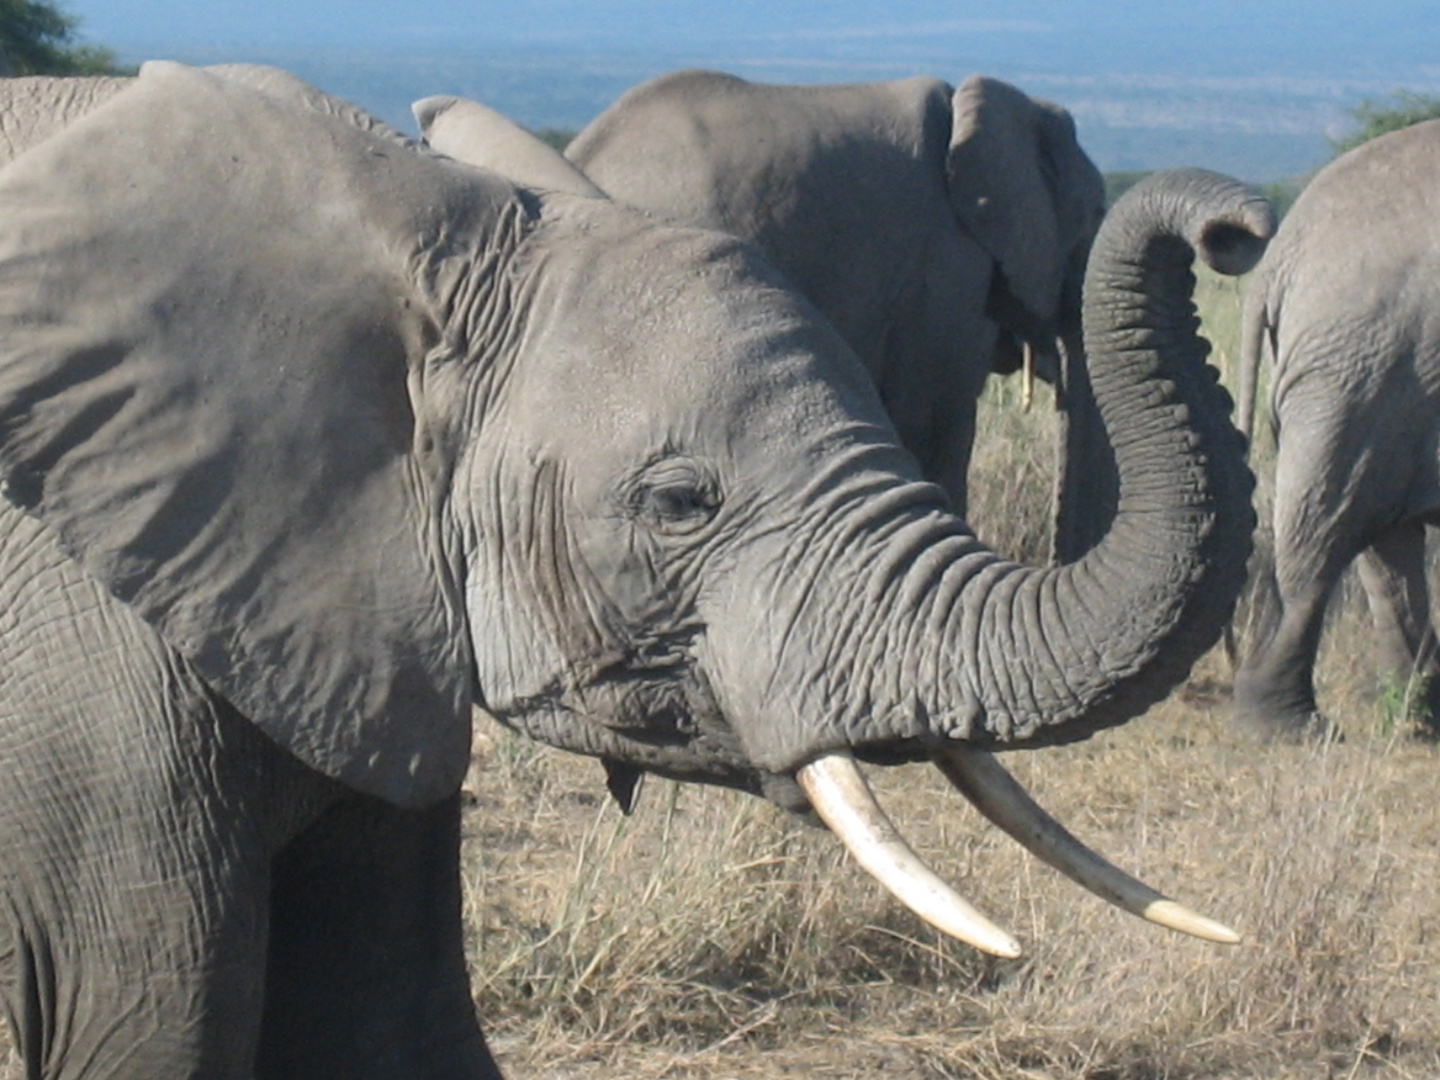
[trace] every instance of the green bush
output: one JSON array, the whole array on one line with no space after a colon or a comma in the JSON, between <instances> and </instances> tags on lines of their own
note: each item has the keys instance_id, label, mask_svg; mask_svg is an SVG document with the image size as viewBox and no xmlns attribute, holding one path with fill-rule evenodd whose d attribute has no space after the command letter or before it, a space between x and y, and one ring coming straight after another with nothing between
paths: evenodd
<instances>
[{"instance_id":1,"label":"green bush","mask_svg":"<svg viewBox=\"0 0 1440 1080\"><path fill-rule=\"evenodd\" d=\"M78 20L45 0L0 0L0 75L16 76L39 75L73 76L129 73L117 66L113 51L100 47L74 44Z\"/></svg>"},{"instance_id":2,"label":"green bush","mask_svg":"<svg viewBox=\"0 0 1440 1080\"><path fill-rule=\"evenodd\" d=\"M1440 97L1421 94L1402 89L1394 92L1388 102L1367 99L1349 111L1359 125L1359 130L1341 139L1331 141L1336 157L1376 137L1431 119L1440 118Z\"/></svg>"}]
</instances>

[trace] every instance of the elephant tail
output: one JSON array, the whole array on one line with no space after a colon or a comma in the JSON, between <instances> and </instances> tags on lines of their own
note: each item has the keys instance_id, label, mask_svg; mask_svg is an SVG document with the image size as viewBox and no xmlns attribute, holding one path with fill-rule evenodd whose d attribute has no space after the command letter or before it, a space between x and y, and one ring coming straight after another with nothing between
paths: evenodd
<instances>
[{"instance_id":1,"label":"elephant tail","mask_svg":"<svg viewBox=\"0 0 1440 1080\"><path fill-rule=\"evenodd\" d=\"M1254 420L1259 383L1259 369L1267 340L1272 342L1272 360L1274 326L1271 299L1272 276L1267 272L1267 262L1263 258L1247 284L1242 314L1238 379L1234 420L1236 428L1244 435L1248 455L1254 436ZM1223 649L1232 674L1240 667L1240 648L1235 617L1231 617L1222 631Z\"/></svg>"},{"instance_id":2,"label":"elephant tail","mask_svg":"<svg viewBox=\"0 0 1440 1080\"><path fill-rule=\"evenodd\" d=\"M1259 369L1265 345L1273 330L1270 306L1270 281L1263 262L1261 267L1257 269L1246 291L1242 317L1237 399L1235 425L1248 441L1253 439L1253 427L1259 378Z\"/></svg>"}]
</instances>

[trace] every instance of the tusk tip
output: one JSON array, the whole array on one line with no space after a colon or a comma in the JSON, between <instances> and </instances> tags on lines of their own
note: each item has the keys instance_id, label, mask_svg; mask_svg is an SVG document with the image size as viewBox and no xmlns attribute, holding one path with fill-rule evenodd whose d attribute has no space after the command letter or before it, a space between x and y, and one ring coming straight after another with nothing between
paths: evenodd
<instances>
[{"instance_id":1,"label":"tusk tip","mask_svg":"<svg viewBox=\"0 0 1440 1080\"><path fill-rule=\"evenodd\" d=\"M1151 922L1214 943L1238 945L1241 937L1228 927L1200 915L1169 899L1117 868L1074 838L1033 800L988 751L953 744L937 752L936 763L952 784L988 818L1036 855L1109 903Z\"/></svg>"},{"instance_id":2,"label":"tusk tip","mask_svg":"<svg viewBox=\"0 0 1440 1080\"><path fill-rule=\"evenodd\" d=\"M1221 944L1233 945L1241 943L1241 938L1235 931L1224 925L1196 913L1173 901L1167 900L1158 900L1147 905L1141 913L1143 918L1151 922L1203 940Z\"/></svg>"},{"instance_id":3,"label":"tusk tip","mask_svg":"<svg viewBox=\"0 0 1440 1080\"><path fill-rule=\"evenodd\" d=\"M989 954L1004 959L1018 959L1024 955L1020 944L1014 939L1007 935L1003 940L997 940L993 942L982 943L969 942Z\"/></svg>"},{"instance_id":4,"label":"tusk tip","mask_svg":"<svg viewBox=\"0 0 1440 1080\"><path fill-rule=\"evenodd\" d=\"M898 899L931 926L990 955L1014 960L1023 954L1019 944L1011 935L984 916L927 868L896 830L879 805L854 760L847 752L837 751L825 755L800 768L794 776L821 820L834 832L858 863Z\"/></svg>"}]
</instances>

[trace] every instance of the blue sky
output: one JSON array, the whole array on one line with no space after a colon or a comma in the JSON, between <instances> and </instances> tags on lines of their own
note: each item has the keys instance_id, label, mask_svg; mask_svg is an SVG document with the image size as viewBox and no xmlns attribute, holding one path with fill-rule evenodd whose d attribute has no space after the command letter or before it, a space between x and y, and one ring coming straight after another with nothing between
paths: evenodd
<instances>
[{"instance_id":1,"label":"blue sky","mask_svg":"<svg viewBox=\"0 0 1440 1080\"><path fill-rule=\"evenodd\" d=\"M1421 62L1440 53L1440 6L1433 0L1214 0L1186 4L1129 0L1011 0L1005 4L941 0L527 0L505 4L475 0L251 0L221 4L176 0L70 0L91 39L124 45L202 44L275 47L340 47L401 50L524 44L559 46L646 48L722 42L796 53L968 44L980 52L989 46L1006 54L1030 52L1037 64L1124 64L1137 71L1177 62L1225 70L1264 58L1288 65L1309 57L1316 67L1363 67L1388 61Z\"/></svg>"},{"instance_id":2,"label":"blue sky","mask_svg":"<svg viewBox=\"0 0 1440 1080\"><path fill-rule=\"evenodd\" d=\"M1354 104L1401 88L1440 95L1440 0L1207 0L1186 4L1147 0L673 0L327 0L230 0L224 4L177 0L61 0L81 20L84 39L116 48L129 62L159 56L199 62L235 60L277 63L404 126L409 98L442 91L479 97L529 126L579 127L633 82L679 67L714 67L770 82L864 81L924 73L955 81L975 71L995 75L1072 108L1086 144L1103 168L1165 167L1177 163L1205 164L1257 180L1309 169L1328 156L1327 137L1341 133Z\"/></svg>"}]
</instances>

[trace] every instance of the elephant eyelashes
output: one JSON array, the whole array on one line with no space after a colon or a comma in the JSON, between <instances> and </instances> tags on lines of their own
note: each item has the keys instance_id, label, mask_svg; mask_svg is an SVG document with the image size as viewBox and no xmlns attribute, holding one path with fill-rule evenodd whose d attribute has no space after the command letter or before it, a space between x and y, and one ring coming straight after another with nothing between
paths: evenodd
<instances>
[{"instance_id":1,"label":"elephant eyelashes","mask_svg":"<svg viewBox=\"0 0 1440 1080\"><path fill-rule=\"evenodd\" d=\"M713 518L721 502L717 482L691 462L668 460L648 467L632 480L626 503L631 518L652 531L670 534L683 534L698 530Z\"/></svg>"}]
</instances>

